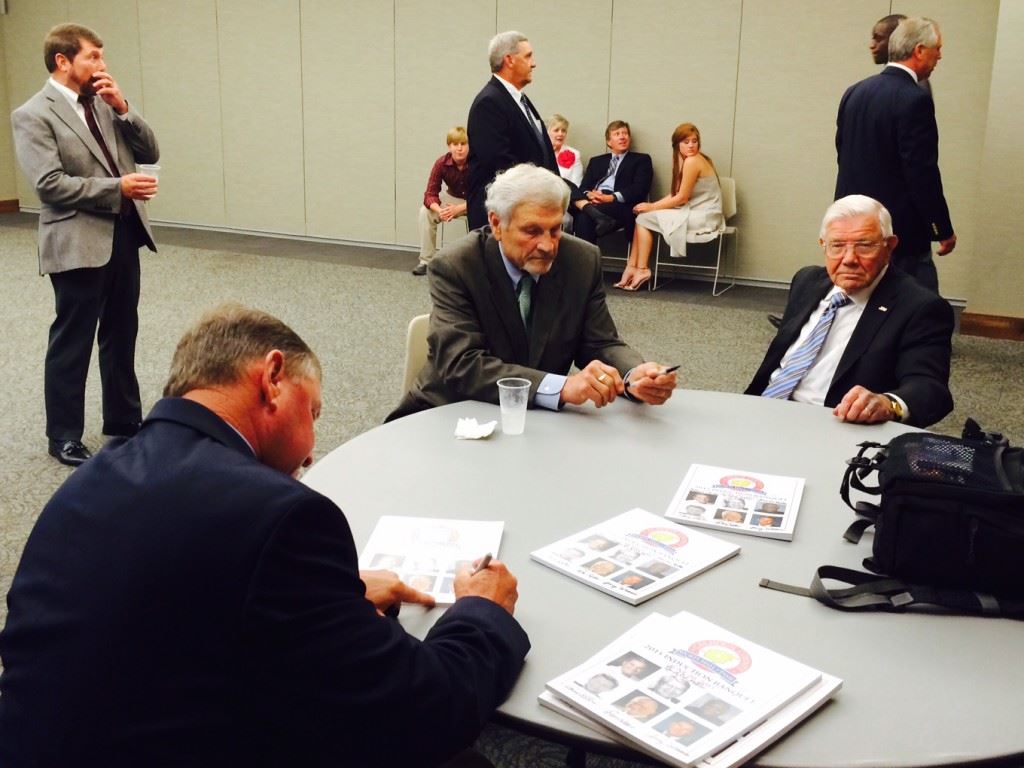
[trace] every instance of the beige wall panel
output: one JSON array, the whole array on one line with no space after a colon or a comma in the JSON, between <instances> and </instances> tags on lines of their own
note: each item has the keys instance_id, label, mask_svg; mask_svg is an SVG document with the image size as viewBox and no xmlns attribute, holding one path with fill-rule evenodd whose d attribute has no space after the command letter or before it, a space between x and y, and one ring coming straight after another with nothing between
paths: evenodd
<instances>
[{"instance_id":1,"label":"beige wall panel","mask_svg":"<svg viewBox=\"0 0 1024 768\"><path fill-rule=\"evenodd\" d=\"M605 152L603 133L609 119L608 104L611 38L612 1L608 0L569 0L552 4L543 0L501 0L498 5L498 31L515 29L530 37L537 65L528 94L545 119L557 111L571 121L567 142L582 152L585 164L591 156Z\"/></svg>"},{"instance_id":2,"label":"beige wall panel","mask_svg":"<svg viewBox=\"0 0 1024 768\"><path fill-rule=\"evenodd\" d=\"M945 194L958 240L956 250L948 257L935 257L943 296L962 299L968 293L971 276L976 270L988 268L988 255L977 252L976 224L979 213L978 198L986 121L988 117L989 93L999 5L998 0L972 0L968 4L958 0L915 0L899 7L902 14L927 16L939 23L943 36L943 57L931 78L940 138L940 166Z\"/></svg>"},{"instance_id":3,"label":"beige wall panel","mask_svg":"<svg viewBox=\"0 0 1024 768\"><path fill-rule=\"evenodd\" d=\"M1024 36L1024 2L1003 2L1000 6L983 156L980 170L977 225L971 275L968 287L968 310L975 313L1024 318L1024 293L1021 289L1021 261L1020 212L1024 210L1024 143L1021 136L1021 116L1024 112L1024 47L1019 43Z\"/></svg>"},{"instance_id":4,"label":"beige wall panel","mask_svg":"<svg viewBox=\"0 0 1024 768\"><path fill-rule=\"evenodd\" d=\"M609 117L630 120L636 148L652 155L655 171L652 200L669 193L671 181L671 133L680 122L694 122L702 133L702 149L713 158L720 175L730 175L732 160L732 140L741 14L740 0L661 0L652 3L616 3L612 41L612 69Z\"/></svg>"},{"instance_id":5,"label":"beige wall panel","mask_svg":"<svg viewBox=\"0 0 1024 768\"><path fill-rule=\"evenodd\" d=\"M104 60L124 95L145 115L145 97L142 80L139 40L138 13L135 0L121 0L117 3L110 0L71 0L68 20L85 25L96 31L104 41Z\"/></svg>"},{"instance_id":6,"label":"beige wall panel","mask_svg":"<svg viewBox=\"0 0 1024 768\"><path fill-rule=\"evenodd\" d=\"M733 169L739 197L738 223L742 226L740 272L742 276L787 282L798 268L823 259L816 242L821 216L833 198L837 166L834 143L836 110L845 87L877 71L867 50L872 24L889 11L889 3L858 0L774 0L744 4L743 13Z\"/></svg>"},{"instance_id":7,"label":"beige wall panel","mask_svg":"<svg viewBox=\"0 0 1024 768\"><path fill-rule=\"evenodd\" d=\"M148 204L150 217L155 220L222 226L226 224L224 191L224 166L218 62L217 13L213 0L178 0L171 4L163 0L139 0L140 33L143 77L146 95L145 117L156 133L160 144L162 169L159 195Z\"/></svg>"},{"instance_id":8,"label":"beige wall panel","mask_svg":"<svg viewBox=\"0 0 1024 768\"><path fill-rule=\"evenodd\" d=\"M470 103L489 76L486 48L495 26L495 3L460 0L445 5L423 2L400 2L396 4L395 28L395 131L396 194L395 225L399 244L418 245L417 215L432 164L445 150L445 134L454 125L465 126ZM460 224L450 228L456 235L464 232Z\"/></svg>"},{"instance_id":9,"label":"beige wall panel","mask_svg":"<svg viewBox=\"0 0 1024 768\"><path fill-rule=\"evenodd\" d=\"M24 103L45 84L48 74L43 62L42 53L43 40L49 29L69 19L69 5L67 0L34 0L30 3L9 4L3 27L3 55L7 64L8 99L12 110ZM39 203L33 189L19 169L17 174L18 196L22 206L38 207Z\"/></svg>"},{"instance_id":10,"label":"beige wall panel","mask_svg":"<svg viewBox=\"0 0 1024 768\"><path fill-rule=\"evenodd\" d=\"M227 226L297 235L305 233L302 115L303 109L300 52L300 6L293 0L217 0L220 89L223 122L226 217Z\"/></svg>"},{"instance_id":11,"label":"beige wall panel","mask_svg":"<svg viewBox=\"0 0 1024 768\"><path fill-rule=\"evenodd\" d=\"M18 187L16 165L11 131L10 120L0 119L0 201L18 199ZM2 114L7 115L16 105L9 105L6 58L0 54L0 110L6 109ZM0 17L0 40L3 39L4 17Z\"/></svg>"},{"instance_id":12,"label":"beige wall panel","mask_svg":"<svg viewBox=\"0 0 1024 768\"><path fill-rule=\"evenodd\" d=\"M302 58L307 231L309 235L392 244L395 238L394 28L394 5L373 0L355 0L342 4L332 0L302 0Z\"/></svg>"}]
</instances>

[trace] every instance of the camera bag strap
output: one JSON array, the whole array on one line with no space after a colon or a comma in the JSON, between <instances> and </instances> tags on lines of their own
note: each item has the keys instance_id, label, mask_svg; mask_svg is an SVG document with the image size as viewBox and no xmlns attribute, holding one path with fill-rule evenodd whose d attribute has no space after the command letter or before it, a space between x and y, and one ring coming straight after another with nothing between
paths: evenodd
<instances>
[{"instance_id":1,"label":"camera bag strap","mask_svg":"<svg viewBox=\"0 0 1024 768\"><path fill-rule=\"evenodd\" d=\"M874 610L899 612L915 606L937 606L951 613L970 615L1024 619L1024 601L1001 599L989 594L964 590L942 589L920 585L911 585L897 579L882 577L876 574L827 565L818 568L808 589L764 579L758 584L762 587L813 598L830 607L846 611L869 611ZM827 580L844 583L851 586L829 588L823 583Z\"/></svg>"}]
</instances>

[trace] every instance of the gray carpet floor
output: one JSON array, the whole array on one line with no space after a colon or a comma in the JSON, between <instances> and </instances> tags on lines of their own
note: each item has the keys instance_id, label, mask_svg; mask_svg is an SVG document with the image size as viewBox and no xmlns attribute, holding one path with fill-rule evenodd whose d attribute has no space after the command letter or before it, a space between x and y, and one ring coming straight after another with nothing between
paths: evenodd
<instances>
[{"instance_id":1,"label":"gray carpet floor","mask_svg":"<svg viewBox=\"0 0 1024 768\"><path fill-rule=\"evenodd\" d=\"M137 361L144 412L159 398L173 348L182 331L207 309L229 299L258 307L285 319L318 353L324 365L323 412L318 425L317 457L378 424L400 398L406 324L412 316L430 311L426 279L408 274L417 261L413 252L165 228L157 229L158 255L142 251L142 291ZM1 360L7 376L0 397L4 426L0 433L0 593L5 596L30 528L46 500L71 472L46 454L41 371L53 301L49 280L37 275L34 215L0 214L0 256L6 277L0 288L8 329ZM786 295L780 290L739 286L718 298L711 298L709 283L680 279L653 293L628 294L609 288L609 307L623 337L648 358L680 365L681 387L736 392L744 390L774 333L764 313L781 310ZM955 336L951 386L957 406L934 430L956 435L969 415L988 428L1002 430L1016 443L1024 442L1023 381L1024 343ZM480 746L500 767L564 765L565 748L494 727L483 735ZM85 443L95 450L102 446L99 379L94 357L88 386ZM589 766L623 766L632 764L592 756ZM808 248L809 264L821 255ZM0 608L0 625L6 616L5 603Z\"/></svg>"}]
</instances>

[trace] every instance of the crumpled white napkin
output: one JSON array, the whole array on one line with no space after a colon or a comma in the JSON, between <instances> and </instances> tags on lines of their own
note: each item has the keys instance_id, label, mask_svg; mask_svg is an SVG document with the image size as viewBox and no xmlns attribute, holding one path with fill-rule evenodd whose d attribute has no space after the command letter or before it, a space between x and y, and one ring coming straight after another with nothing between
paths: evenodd
<instances>
[{"instance_id":1,"label":"crumpled white napkin","mask_svg":"<svg viewBox=\"0 0 1024 768\"><path fill-rule=\"evenodd\" d=\"M489 437L494 431L497 424L496 420L489 421L482 424L478 423L475 418L459 418L455 430L455 437L458 439L480 439Z\"/></svg>"}]
</instances>

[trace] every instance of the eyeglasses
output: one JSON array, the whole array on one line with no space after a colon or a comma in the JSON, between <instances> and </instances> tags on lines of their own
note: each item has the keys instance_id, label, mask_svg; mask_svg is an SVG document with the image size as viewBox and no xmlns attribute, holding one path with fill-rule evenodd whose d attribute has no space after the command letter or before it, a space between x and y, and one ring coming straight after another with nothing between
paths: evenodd
<instances>
[{"instance_id":1,"label":"eyeglasses","mask_svg":"<svg viewBox=\"0 0 1024 768\"><path fill-rule=\"evenodd\" d=\"M829 258L840 258L844 256L848 249L852 247L855 255L861 258L869 258L877 255L884 242L882 239L878 241L858 241L854 242L836 241L829 241L824 244L824 249Z\"/></svg>"}]
</instances>

